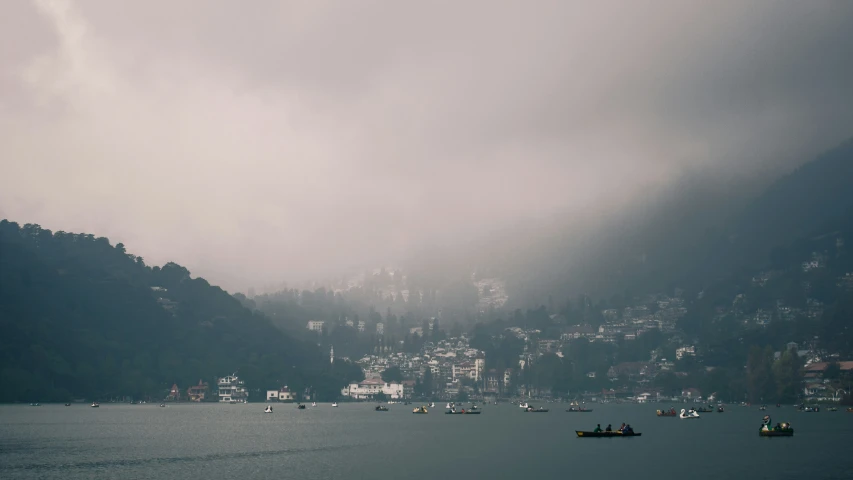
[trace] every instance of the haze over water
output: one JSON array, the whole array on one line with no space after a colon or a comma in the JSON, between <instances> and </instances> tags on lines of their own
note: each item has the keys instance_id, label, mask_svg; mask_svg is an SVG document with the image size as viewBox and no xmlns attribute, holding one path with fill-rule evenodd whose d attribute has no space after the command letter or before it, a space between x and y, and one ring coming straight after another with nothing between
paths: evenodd
<instances>
[{"instance_id":1,"label":"haze over water","mask_svg":"<svg viewBox=\"0 0 853 480\"><path fill-rule=\"evenodd\" d=\"M849 479L853 468L850 446L853 442L853 414L843 412L799 413L789 406L767 410L774 422L791 421L797 434L791 438L761 438L756 434L763 415L756 407L730 407L726 413L709 413L694 421L655 417L655 410L669 405L595 405L593 413L565 413L566 404L549 404L550 413L530 415L511 405L485 406L480 416L445 416L442 408L432 409L428 415L411 415L411 407L391 404L389 413L373 412L373 403L332 406L325 404L299 412L292 404L276 405L273 415L262 414L262 404L234 405L207 404L171 406L106 404L95 410L86 405L0 406L0 479L203 478L209 480L241 478L412 479L532 478L557 479L607 476L668 479L772 478L777 479ZM594 429L596 423L618 423L629 422L643 437L616 439L578 439L573 431Z\"/></svg>"}]
</instances>

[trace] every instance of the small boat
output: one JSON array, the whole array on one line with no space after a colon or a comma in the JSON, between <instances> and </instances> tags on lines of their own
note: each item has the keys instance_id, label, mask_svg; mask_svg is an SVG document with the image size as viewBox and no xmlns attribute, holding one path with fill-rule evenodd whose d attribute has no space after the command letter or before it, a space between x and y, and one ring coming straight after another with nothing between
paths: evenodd
<instances>
[{"instance_id":1,"label":"small boat","mask_svg":"<svg viewBox=\"0 0 853 480\"><path fill-rule=\"evenodd\" d=\"M386 406L378 405L375 407L375 411L383 412L387 412L388 410L388 408Z\"/></svg>"},{"instance_id":2,"label":"small boat","mask_svg":"<svg viewBox=\"0 0 853 480\"><path fill-rule=\"evenodd\" d=\"M846 412L851 413L853 413L853 407L848 407L846 410Z\"/></svg>"},{"instance_id":3,"label":"small boat","mask_svg":"<svg viewBox=\"0 0 853 480\"><path fill-rule=\"evenodd\" d=\"M72 405L69 403L65 403L66 408L67 407Z\"/></svg>"},{"instance_id":4,"label":"small boat","mask_svg":"<svg viewBox=\"0 0 853 480\"><path fill-rule=\"evenodd\" d=\"M415 414L427 414L428 412L426 406L420 406L422 407L418 407L414 408L412 413Z\"/></svg>"},{"instance_id":5,"label":"small boat","mask_svg":"<svg viewBox=\"0 0 853 480\"><path fill-rule=\"evenodd\" d=\"M546 413L550 410L541 407L537 408L536 408L532 406L528 406L524 411L524 412L529 413Z\"/></svg>"},{"instance_id":6,"label":"small boat","mask_svg":"<svg viewBox=\"0 0 853 480\"><path fill-rule=\"evenodd\" d=\"M427 405L431 408L435 408L435 403L433 402L431 402Z\"/></svg>"},{"instance_id":7,"label":"small boat","mask_svg":"<svg viewBox=\"0 0 853 480\"><path fill-rule=\"evenodd\" d=\"M332 407L338 407L338 406L337 402L333 402Z\"/></svg>"},{"instance_id":8,"label":"small boat","mask_svg":"<svg viewBox=\"0 0 853 480\"><path fill-rule=\"evenodd\" d=\"M444 413L447 414L480 414L481 412L475 404L474 406L467 410L465 409L464 408L458 411L454 408Z\"/></svg>"},{"instance_id":9,"label":"small boat","mask_svg":"<svg viewBox=\"0 0 853 480\"><path fill-rule=\"evenodd\" d=\"M264 413L273 413L273 409L272 409L271 405L267 405L264 411Z\"/></svg>"},{"instance_id":10,"label":"small boat","mask_svg":"<svg viewBox=\"0 0 853 480\"><path fill-rule=\"evenodd\" d=\"M307 407L303 404L298 404L297 409L304 409Z\"/></svg>"},{"instance_id":11,"label":"small boat","mask_svg":"<svg viewBox=\"0 0 853 480\"><path fill-rule=\"evenodd\" d=\"M166 407L165 403L162 403L158 406L162 407Z\"/></svg>"},{"instance_id":12,"label":"small boat","mask_svg":"<svg viewBox=\"0 0 853 480\"><path fill-rule=\"evenodd\" d=\"M448 402L445 408L447 409L451 409L455 407L455 404L453 403Z\"/></svg>"},{"instance_id":13,"label":"small boat","mask_svg":"<svg viewBox=\"0 0 853 480\"><path fill-rule=\"evenodd\" d=\"M714 412L714 408L711 404L707 407L700 407L694 410L697 412L700 413L709 413Z\"/></svg>"},{"instance_id":14,"label":"small boat","mask_svg":"<svg viewBox=\"0 0 853 480\"><path fill-rule=\"evenodd\" d=\"M759 408L760 411L766 411L767 407L766 405L761 405Z\"/></svg>"},{"instance_id":15,"label":"small boat","mask_svg":"<svg viewBox=\"0 0 853 480\"><path fill-rule=\"evenodd\" d=\"M316 402L312 402L312 407L316 407L317 406Z\"/></svg>"},{"instance_id":16,"label":"small boat","mask_svg":"<svg viewBox=\"0 0 853 480\"><path fill-rule=\"evenodd\" d=\"M529 406L527 402L522 402L524 403L519 403L519 405L518 405L520 408L527 409Z\"/></svg>"},{"instance_id":17,"label":"small boat","mask_svg":"<svg viewBox=\"0 0 853 480\"><path fill-rule=\"evenodd\" d=\"M606 431L599 432L585 431L576 431L577 437L594 437L599 438L604 437L608 438L621 437L626 437L641 436L642 433L638 432L623 433L623 432L617 430L608 432Z\"/></svg>"},{"instance_id":18,"label":"small boat","mask_svg":"<svg viewBox=\"0 0 853 480\"><path fill-rule=\"evenodd\" d=\"M829 407L827 410L827 411L832 412L836 412L838 410L837 407Z\"/></svg>"},{"instance_id":19,"label":"small boat","mask_svg":"<svg viewBox=\"0 0 853 480\"><path fill-rule=\"evenodd\" d=\"M91 405L92 408L97 408L99 407L99 403L95 402L94 401Z\"/></svg>"},{"instance_id":20,"label":"small boat","mask_svg":"<svg viewBox=\"0 0 853 480\"><path fill-rule=\"evenodd\" d=\"M593 411L593 409L587 409L584 407L571 407L568 409L566 409L566 412L581 413L588 413Z\"/></svg>"},{"instance_id":21,"label":"small boat","mask_svg":"<svg viewBox=\"0 0 853 480\"><path fill-rule=\"evenodd\" d=\"M724 408L721 404L720 406L718 406L716 411L719 413L724 413Z\"/></svg>"},{"instance_id":22,"label":"small boat","mask_svg":"<svg viewBox=\"0 0 853 480\"><path fill-rule=\"evenodd\" d=\"M679 418L684 419L696 419L700 418L699 414L694 410L692 408L688 411L685 411L685 409L681 409L679 416Z\"/></svg>"},{"instance_id":23,"label":"small boat","mask_svg":"<svg viewBox=\"0 0 853 480\"><path fill-rule=\"evenodd\" d=\"M36 402L37 403L30 403L30 406L37 406L35 407L41 406L40 403Z\"/></svg>"},{"instance_id":24,"label":"small boat","mask_svg":"<svg viewBox=\"0 0 853 480\"><path fill-rule=\"evenodd\" d=\"M675 409L671 407L671 409L667 411L668 410L658 410L656 411L656 415L660 417L674 417L678 416L678 414Z\"/></svg>"},{"instance_id":25,"label":"small boat","mask_svg":"<svg viewBox=\"0 0 853 480\"><path fill-rule=\"evenodd\" d=\"M786 437L794 435L794 430L788 422L784 422L773 427L770 427L771 419L769 415L764 415L763 422L759 430L759 435L766 437L780 437L784 436Z\"/></svg>"}]
</instances>

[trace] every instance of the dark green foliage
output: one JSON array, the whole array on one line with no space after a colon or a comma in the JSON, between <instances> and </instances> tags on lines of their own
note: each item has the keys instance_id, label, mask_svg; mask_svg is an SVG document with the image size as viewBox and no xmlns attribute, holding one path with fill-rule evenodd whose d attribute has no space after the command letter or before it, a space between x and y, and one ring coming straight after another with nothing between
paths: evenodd
<instances>
[{"instance_id":1,"label":"dark green foliage","mask_svg":"<svg viewBox=\"0 0 853 480\"><path fill-rule=\"evenodd\" d=\"M403 375L399 367L394 366L384 370L381 375L381 379L387 383L395 382L399 383L403 381Z\"/></svg>"},{"instance_id":2,"label":"dark green foliage","mask_svg":"<svg viewBox=\"0 0 853 480\"><path fill-rule=\"evenodd\" d=\"M326 384L325 395L335 395L346 381L361 374L343 365L333 367L315 346L288 337L261 315L244 308L237 299L200 278L193 279L185 268L173 263L151 269L140 258L126 253L122 243L112 247L107 239L81 234L53 233L36 225L21 226L4 220L0 224L0 379L6 387L0 393L0 401L63 401L73 398L156 397L175 382L183 390L201 380L213 383L216 377L237 372L250 388L251 395L263 395L263 390L287 384L296 389Z\"/></svg>"}]
</instances>

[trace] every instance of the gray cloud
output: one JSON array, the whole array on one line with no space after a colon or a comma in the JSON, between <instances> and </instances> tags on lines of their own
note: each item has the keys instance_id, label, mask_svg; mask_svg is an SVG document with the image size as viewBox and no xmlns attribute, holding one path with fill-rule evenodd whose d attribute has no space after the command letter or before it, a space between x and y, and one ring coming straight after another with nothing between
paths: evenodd
<instances>
[{"instance_id":1,"label":"gray cloud","mask_svg":"<svg viewBox=\"0 0 853 480\"><path fill-rule=\"evenodd\" d=\"M227 287L329 274L365 262L393 261L422 246L466 240L519 220L588 217L621 208L694 170L725 178L787 168L851 134L853 119L853 36L845 24L853 15L853 3L841 1L607 2L383 2L181 1L116 2L88 1L4 2L0 10L0 204L10 218L51 228L104 234L154 263L175 260Z\"/></svg>"}]
</instances>

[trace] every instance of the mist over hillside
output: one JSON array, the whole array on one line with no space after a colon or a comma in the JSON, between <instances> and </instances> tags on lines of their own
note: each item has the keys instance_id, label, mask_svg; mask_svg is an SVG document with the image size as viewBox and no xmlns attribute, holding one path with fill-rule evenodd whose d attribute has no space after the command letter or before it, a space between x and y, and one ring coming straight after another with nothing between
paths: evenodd
<instances>
[{"instance_id":1,"label":"mist over hillside","mask_svg":"<svg viewBox=\"0 0 853 480\"><path fill-rule=\"evenodd\" d=\"M613 295L671 292L676 288L699 291L738 269L760 268L770 263L772 249L811 235L817 235L841 218L853 203L853 140L849 140L787 171L769 170L756 177L747 178L735 173L717 176L698 173L684 178L666 189L650 191L646 196L621 211L571 222L555 215L547 222L530 223L519 228L505 229L465 248L435 250L412 259L407 265L410 270L435 282L434 289L476 271L491 272L507 281L510 295L509 306L527 308L573 299L579 294L608 298Z\"/></svg>"}]
</instances>

